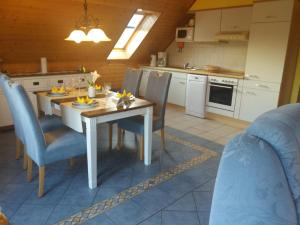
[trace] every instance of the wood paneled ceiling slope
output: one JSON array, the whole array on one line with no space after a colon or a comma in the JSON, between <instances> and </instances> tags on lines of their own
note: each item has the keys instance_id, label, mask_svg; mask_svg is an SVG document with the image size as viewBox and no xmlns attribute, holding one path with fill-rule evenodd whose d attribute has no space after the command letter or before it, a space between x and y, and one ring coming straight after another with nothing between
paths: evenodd
<instances>
[{"instance_id":1,"label":"wood paneled ceiling slope","mask_svg":"<svg viewBox=\"0 0 300 225\"><path fill-rule=\"evenodd\" d=\"M109 71L113 70L114 73L121 73L127 65L134 65L148 63L150 54L165 50L173 39L176 27L184 23L187 17L186 13L195 0L88 0L89 9L89 13L99 18L101 26L112 40L111 42L105 42L97 44L91 43L84 43L78 44L64 40L69 34L78 18L83 12L82 8L83 0L2 0L0 6L0 59L2 59L1 67L11 73L22 72L38 72L40 69L40 57L48 57L49 71L53 71L77 69L81 65L85 65L91 69L97 69L108 76ZM124 61L116 61L112 62L105 60L117 41L133 14L139 8L153 11L162 12L155 25L131 59ZM117 76L112 78L117 82L122 78Z\"/></svg>"}]
</instances>

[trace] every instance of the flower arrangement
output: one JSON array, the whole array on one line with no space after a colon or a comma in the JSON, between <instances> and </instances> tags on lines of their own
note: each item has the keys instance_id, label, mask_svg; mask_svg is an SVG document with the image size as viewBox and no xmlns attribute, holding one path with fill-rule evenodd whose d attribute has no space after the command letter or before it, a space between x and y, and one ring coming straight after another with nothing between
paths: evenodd
<instances>
[{"instance_id":1,"label":"flower arrangement","mask_svg":"<svg viewBox=\"0 0 300 225\"><path fill-rule=\"evenodd\" d=\"M89 105L95 102L94 101L94 100L89 98L88 96L84 97L77 97L76 102L79 104L85 104Z\"/></svg>"},{"instance_id":2,"label":"flower arrangement","mask_svg":"<svg viewBox=\"0 0 300 225\"><path fill-rule=\"evenodd\" d=\"M130 104L131 106L132 101L134 101L134 96L130 93L132 92L126 92L126 90L122 90L124 91L121 93L117 92L116 96L118 99L116 105L117 108L120 109L125 109L129 108Z\"/></svg>"},{"instance_id":3,"label":"flower arrangement","mask_svg":"<svg viewBox=\"0 0 300 225\"><path fill-rule=\"evenodd\" d=\"M98 78L101 78L101 76L96 70L93 72L91 72L89 77L86 77L86 80L90 88L91 87L96 87L96 82Z\"/></svg>"}]
</instances>

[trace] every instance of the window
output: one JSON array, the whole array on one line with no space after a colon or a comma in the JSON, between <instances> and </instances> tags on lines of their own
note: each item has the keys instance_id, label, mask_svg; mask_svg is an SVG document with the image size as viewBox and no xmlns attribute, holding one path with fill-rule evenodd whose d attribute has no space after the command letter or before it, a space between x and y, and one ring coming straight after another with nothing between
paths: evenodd
<instances>
[{"instance_id":1,"label":"window","mask_svg":"<svg viewBox=\"0 0 300 225\"><path fill-rule=\"evenodd\" d=\"M107 59L111 60L118 59L129 59L137 49L149 32L157 20L160 14L155 12L145 11L138 9L134 14L118 40L110 54Z\"/></svg>"}]
</instances>

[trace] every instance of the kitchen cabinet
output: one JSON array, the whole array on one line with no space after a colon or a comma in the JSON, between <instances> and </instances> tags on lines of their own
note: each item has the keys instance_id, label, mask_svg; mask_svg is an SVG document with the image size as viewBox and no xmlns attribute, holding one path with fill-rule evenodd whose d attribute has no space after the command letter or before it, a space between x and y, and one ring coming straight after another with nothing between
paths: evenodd
<instances>
[{"instance_id":1,"label":"kitchen cabinet","mask_svg":"<svg viewBox=\"0 0 300 225\"><path fill-rule=\"evenodd\" d=\"M195 26L194 41L199 42L209 42L216 41L215 36L216 34L220 32L221 28L221 11L219 8L218 10L200 11L195 13Z\"/></svg>"},{"instance_id":2,"label":"kitchen cabinet","mask_svg":"<svg viewBox=\"0 0 300 225\"><path fill-rule=\"evenodd\" d=\"M6 126L12 125L13 123L13 122L9 108L5 98L4 93L3 94L1 90L0 92L0 125L1 127Z\"/></svg>"},{"instance_id":3,"label":"kitchen cabinet","mask_svg":"<svg viewBox=\"0 0 300 225\"><path fill-rule=\"evenodd\" d=\"M273 1L257 2L254 4L253 13L253 21L254 23L263 22L275 22L290 21L292 16L292 12L294 1L292 0L276 0L278 1Z\"/></svg>"},{"instance_id":4,"label":"kitchen cabinet","mask_svg":"<svg viewBox=\"0 0 300 225\"><path fill-rule=\"evenodd\" d=\"M169 103L181 106L185 106L186 92L186 84L187 74L183 73L180 73L172 72L172 77L169 89L168 99L168 103Z\"/></svg>"},{"instance_id":5,"label":"kitchen cabinet","mask_svg":"<svg viewBox=\"0 0 300 225\"><path fill-rule=\"evenodd\" d=\"M278 103L278 99L280 90L280 84L278 83L263 82L259 82L251 80L243 80L243 88L240 106L239 115L239 119L251 122L257 117L265 112L276 108Z\"/></svg>"},{"instance_id":6,"label":"kitchen cabinet","mask_svg":"<svg viewBox=\"0 0 300 225\"><path fill-rule=\"evenodd\" d=\"M252 7L239 7L241 8L236 8L222 9L221 29L221 31L233 31L231 32L238 31L249 31L250 29L252 14Z\"/></svg>"},{"instance_id":7,"label":"kitchen cabinet","mask_svg":"<svg viewBox=\"0 0 300 225\"><path fill-rule=\"evenodd\" d=\"M242 120L251 122L255 120L258 116L264 113L277 107L279 92L270 91L266 90L258 89L253 89L244 87L244 90L242 96L240 108L240 112L239 119Z\"/></svg>"},{"instance_id":8,"label":"kitchen cabinet","mask_svg":"<svg viewBox=\"0 0 300 225\"><path fill-rule=\"evenodd\" d=\"M34 95L34 91L38 91L49 90L52 85L57 85L61 83L61 81L67 85L68 85L67 81L69 81L72 79L78 80L79 85L86 88L87 84L85 80L85 74L64 75L62 74L63 75L48 76L30 77L14 78L13 80L18 83L22 84L33 106L35 113L38 114L37 99L35 93ZM11 115L6 99L3 93L0 90L0 127L8 126L13 125L13 121Z\"/></svg>"},{"instance_id":9,"label":"kitchen cabinet","mask_svg":"<svg viewBox=\"0 0 300 225\"><path fill-rule=\"evenodd\" d=\"M290 26L290 22L278 22L274 23L256 23L252 24L250 33L250 37L248 47L247 57L246 64L246 76L248 79L271 82L275 82L280 83L282 79L283 72L285 61L286 55L289 36Z\"/></svg>"}]
</instances>

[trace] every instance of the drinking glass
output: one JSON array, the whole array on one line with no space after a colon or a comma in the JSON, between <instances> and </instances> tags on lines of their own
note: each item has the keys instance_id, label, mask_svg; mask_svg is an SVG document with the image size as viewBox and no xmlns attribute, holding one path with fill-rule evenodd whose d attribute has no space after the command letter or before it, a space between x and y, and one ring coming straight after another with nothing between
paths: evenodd
<instances>
[{"instance_id":1,"label":"drinking glass","mask_svg":"<svg viewBox=\"0 0 300 225\"><path fill-rule=\"evenodd\" d=\"M110 93L111 87L111 83L105 83L104 86L104 90L106 95L108 95Z\"/></svg>"}]
</instances>

